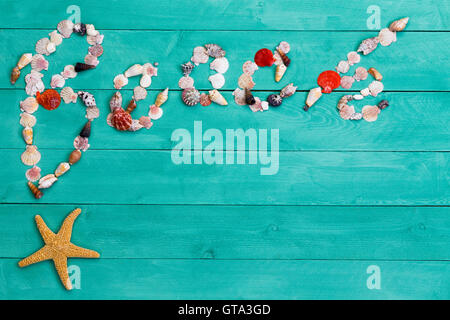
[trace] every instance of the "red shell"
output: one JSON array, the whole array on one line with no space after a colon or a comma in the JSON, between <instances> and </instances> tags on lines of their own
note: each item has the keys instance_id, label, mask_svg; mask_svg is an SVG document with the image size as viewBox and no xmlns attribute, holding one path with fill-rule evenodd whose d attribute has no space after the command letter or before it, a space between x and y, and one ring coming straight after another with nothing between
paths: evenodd
<instances>
[{"instance_id":1,"label":"red shell","mask_svg":"<svg viewBox=\"0 0 450 320\"><path fill-rule=\"evenodd\" d=\"M254 60L255 62L259 67L272 66L275 61L272 51L266 48L262 48L264 49L260 49L255 55Z\"/></svg>"},{"instance_id":2,"label":"red shell","mask_svg":"<svg viewBox=\"0 0 450 320\"><path fill-rule=\"evenodd\" d=\"M318 85L322 88L322 92L325 93L330 93L335 89L339 87L341 82L341 78L339 74L337 72L329 70L330 71L325 71L320 74L317 81Z\"/></svg>"},{"instance_id":3,"label":"red shell","mask_svg":"<svg viewBox=\"0 0 450 320\"><path fill-rule=\"evenodd\" d=\"M112 124L117 130L124 131L128 130L131 126L132 122L132 118L130 114L126 112L121 108L116 108L113 114L111 121Z\"/></svg>"},{"instance_id":4,"label":"red shell","mask_svg":"<svg viewBox=\"0 0 450 320\"><path fill-rule=\"evenodd\" d=\"M59 106L61 102L61 98L59 94L56 90L52 89L45 90L42 94L39 92L36 93L36 99L38 103L48 110L53 110L59 107Z\"/></svg>"}]
</instances>

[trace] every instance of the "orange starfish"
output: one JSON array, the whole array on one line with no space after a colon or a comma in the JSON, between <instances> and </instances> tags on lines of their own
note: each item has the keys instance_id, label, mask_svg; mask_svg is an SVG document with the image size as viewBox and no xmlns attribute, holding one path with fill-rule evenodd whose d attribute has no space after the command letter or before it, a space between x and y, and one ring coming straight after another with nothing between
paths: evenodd
<instances>
[{"instance_id":1,"label":"orange starfish","mask_svg":"<svg viewBox=\"0 0 450 320\"><path fill-rule=\"evenodd\" d=\"M95 251L78 247L70 242L73 224L75 220L81 212L81 209L77 208L68 215L64 221L58 233L56 234L51 231L39 215L35 216L37 227L45 243L44 247L19 262L19 267L25 267L32 264L47 260L53 260L56 269L63 284L67 290L72 290L72 285L69 277L67 265L67 258L77 257L80 258L99 258L100 254Z\"/></svg>"}]
</instances>

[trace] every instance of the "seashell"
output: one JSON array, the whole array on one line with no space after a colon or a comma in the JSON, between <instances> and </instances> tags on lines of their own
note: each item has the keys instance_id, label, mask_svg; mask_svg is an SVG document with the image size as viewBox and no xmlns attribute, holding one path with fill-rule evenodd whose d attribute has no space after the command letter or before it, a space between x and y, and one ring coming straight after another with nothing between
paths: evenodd
<instances>
[{"instance_id":1,"label":"seashell","mask_svg":"<svg viewBox=\"0 0 450 320\"><path fill-rule=\"evenodd\" d=\"M48 54L50 54L56 51L56 45L54 43L50 42L47 45L46 51L47 49Z\"/></svg>"},{"instance_id":2,"label":"seashell","mask_svg":"<svg viewBox=\"0 0 450 320\"><path fill-rule=\"evenodd\" d=\"M87 30L86 25L83 23L76 23L73 28L73 32L78 33L82 36L84 36L86 34Z\"/></svg>"},{"instance_id":3,"label":"seashell","mask_svg":"<svg viewBox=\"0 0 450 320\"><path fill-rule=\"evenodd\" d=\"M289 53L290 49L290 44L288 42L284 41L282 41L277 48L279 50L280 50L286 54Z\"/></svg>"},{"instance_id":4,"label":"seashell","mask_svg":"<svg viewBox=\"0 0 450 320\"><path fill-rule=\"evenodd\" d=\"M87 119L92 120L98 118L100 114L100 111L98 107L96 106L92 106L94 107L87 107L86 110L86 116L85 116Z\"/></svg>"},{"instance_id":5,"label":"seashell","mask_svg":"<svg viewBox=\"0 0 450 320\"><path fill-rule=\"evenodd\" d=\"M27 145L31 145L33 142L33 129L30 127L25 127L22 132L23 138L24 140Z\"/></svg>"},{"instance_id":6,"label":"seashell","mask_svg":"<svg viewBox=\"0 0 450 320\"><path fill-rule=\"evenodd\" d=\"M318 88L311 89L308 94L304 108L305 111L309 111L307 110L314 105L320 98L322 95L322 91L320 87L316 87Z\"/></svg>"},{"instance_id":7,"label":"seashell","mask_svg":"<svg viewBox=\"0 0 450 320\"><path fill-rule=\"evenodd\" d=\"M220 105L228 105L228 103L224 97L222 96L218 90L214 89L214 90L209 91L209 96L212 102L213 102Z\"/></svg>"},{"instance_id":8,"label":"seashell","mask_svg":"<svg viewBox=\"0 0 450 320\"><path fill-rule=\"evenodd\" d=\"M58 180L56 176L53 174L48 174L40 179L38 188L41 189L49 188Z\"/></svg>"},{"instance_id":9,"label":"seashell","mask_svg":"<svg viewBox=\"0 0 450 320\"><path fill-rule=\"evenodd\" d=\"M85 56L84 60L85 64L90 65L96 67L99 63L99 61L97 57L89 53Z\"/></svg>"},{"instance_id":10,"label":"seashell","mask_svg":"<svg viewBox=\"0 0 450 320\"><path fill-rule=\"evenodd\" d=\"M116 76L113 81L114 83L114 88L119 90L123 87L128 84L128 79L125 75L121 74L120 74Z\"/></svg>"},{"instance_id":11,"label":"seashell","mask_svg":"<svg viewBox=\"0 0 450 320\"><path fill-rule=\"evenodd\" d=\"M258 66L252 61L246 61L243 65L242 70L243 68L243 72L251 76L255 73L256 70L258 70Z\"/></svg>"},{"instance_id":12,"label":"seashell","mask_svg":"<svg viewBox=\"0 0 450 320\"><path fill-rule=\"evenodd\" d=\"M279 54L282 60L283 64L287 67L289 66L291 62L290 58L288 58L288 56L282 51L278 49L277 51Z\"/></svg>"},{"instance_id":13,"label":"seashell","mask_svg":"<svg viewBox=\"0 0 450 320\"><path fill-rule=\"evenodd\" d=\"M48 62L41 54L35 54L32 58L31 65L32 69L36 71L48 70L49 63Z\"/></svg>"},{"instance_id":14,"label":"seashell","mask_svg":"<svg viewBox=\"0 0 450 320\"><path fill-rule=\"evenodd\" d=\"M44 91L45 87L43 82L42 81L43 74L40 73L34 70L33 69L30 73L25 76L26 87L25 89L27 94L31 96L36 95L37 91L41 92Z\"/></svg>"},{"instance_id":15,"label":"seashell","mask_svg":"<svg viewBox=\"0 0 450 320\"><path fill-rule=\"evenodd\" d=\"M262 104L261 100L257 97L256 96L254 103L255 104L249 105L249 106L252 111L252 112L256 112L260 111L261 112L263 111Z\"/></svg>"},{"instance_id":16,"label":"seashell","mask_svg":"<svg viewBox=\"0 0 450 320\"><path fill-rule=\"evenodd\" d=\"M74 139L74 143L73 144L75 149L85 152L90 146L88 142L88 138L80 137L82 136L78 136Z\"/></svg>"},{"instance_id":17,"label":"seashell","mask_svg":"<svg viewBox=\"0 0 450 320\"><path fill-rule=\"evenodd\" d=\"M389 106L389 102L386 100L382 100L377 104L379 105L377 105L380 110L382 110L388 107Z\"/></svg>"},{"instance_id":18,"label":"seashell","mask_svg":"<svg viewBox=\"0 0 450 320\"><path fill-rule=\"evenodd\" d=\"M380 72L376 69L372 67L373 68L369 68L368 73L372 75L375 79L375 80L380 81L384 78L383 77Z\"/></svg>"},{"instance_id":19,"label":"seashell","mask_svg":"<svg viewBox=\"0 0 450 320\"><path fill-rule=\"evenodd\" d=\"M268 102L270 106L277 107L281 105L282 103L282 99L280 95L274 94L272 94L267 97L267 102Z\"/></svg>"},{"instance_id":20,"label":"seashell","mask_svg":"<svg viewBox=\"0 0 450 320\"><path fill-rule=\"evenodd\" d=\"M76 163L80 160L81 156L81 151L76 149L72 151L69 157L69 164L72 165Z\"/></svg>"},{"instance_id":21,"label":"seashell","mask_svg":"<svg viewBox=\"0 0 450 320\"><path fill-rule=\"evenodd\" d=\"M167 88L158 94L154 104L158 107L161 107L168 99L168 95L169 89Z\"/></svg>"},{"instance_id":22,"label":"seashell","mask_svg":"<svg viewBox=\"0 0 450 320\"><path fill-rule=\"evenodd\" d=\"M357 112L351 115L349 120L361 120L363 116L362 113Z\"/></svg>"},{"instance_id":23,"label":"seashell","mask_svg":"<svg viewBox=\"0 0 450 320\"><path fill-rule=\"evenodd\" d=\"M355 112L354 106L344 105L340 110L339 115L340 113L341 118L345 120L349 120L350 118Z\"/></svg>"},{"instance_id":24,"label":"seashell","mask_svg":"<svg viewBox=\"0 0 450 320\"><path fill-rule=\"evenodd\" d=\"M346 61L342 60L342 62L341 60L336 68L336 71L339 73L344 73L344 74L348 72L350 67L350 64Z\"/></svg>"},{"instance_id":25,"label":"seashell","mask_svg":"<svg viewBox=\"0 0 450 320\"><path fill-rule=\"evenodd\" d=\"M34 182L35 181L39 180L41 176L41 170L39 167L35 166L26 171L25 175L28 181Z\"/></svg>"},{"instance_id":26,"label":"seashell","mask_svg":"<svg viewBox=\"0 0 450 320\"><path fill-rule=\"evenodd\" d=\"M293 83L290 83L281 90L280 95L283 98L292 96L296 91L298 87L293 85Z\"/></svg>"},{"instance_id":27,"label":"seashell","mask_svg":"<svg viewBox=\"0 0 450 320\"><path fill-rule=\"evenodd\" d=\"M363 119L369 122L373 122L377 120L378 116L379 112L380 114L380 110L377 106L365 105L362 110Z\"/></svg>"},{"instance_id":28,"label":"seashell","mask_svg":"<svg viewBox=\"0 0 450 320\"><path fill-rule=\"evenodd\" d=\"M341 79L341 81L340 86L345 89L350 89L352 86L355 80L353 77L349 76L343 76Z\"/></svg>"},{"instance_id":29,"label":"seashell","mask_svg":"<svg viewBox=\"0 0 450 320\"><path fill-rule=\"evenodd\" d=\"M195 65L197 65L205 63L209 60L209 56L205 47L197 46L199 47L195 47L193 51L193 55L191 59L192 63L193 61Z\"/></svg>"},{"instance_id":30,"label":"seashell","mask_svg":"<svg viewBox=\"0 0 450 320\"><path fill-rule=\"evenodd\" d=\"M182 95L182 99L185 104L189 106L193 106L199 103L200 99L200 95L199 91L194 88L186 88L185 90L184 88Z\"/></svg>"},{"instance_id":31,"label":"seashell","mask_svg":"<svg viewBox=\"0 0 450 320\"><path fill-rule=\"evenodd\" d=\"M358 67L355 71L355 73L353 77L356 81L366 80L368 76L368 71L363 67Z\"/></svg>"},{"instance_id":32,"label":"seashell","mask_svg":"<svg viewBox=\"0 0 450 320\"><path fill-rule=\"evenodd\" d=\"M31 166L33 166L39 162L41 158L41 155L36 146L32 145L26 145L26 150L22 153L21 158L22 162L26 165Z\"/></svg>"},{"instance_id":33,"label":"seashell","mask_svg":"<svg viewBox=\"0 0 450 320\"><path fill-rule=\"evenodd\" d=\"M181 89L185 89L194 87L194 79L192 77L188 76L185 76L181 77L178 83L178 85Z\"/></svg>"},{"instance_id":34,"label":"seashell","mask_svg":"<svg viewBox=\"0 0 450 320\"><path fill-rule=\"evenodd\" d=\"M62 75L64 79L75 78L77 76L77 72L75 71L75 67L72 65L66 65L64 68L63 72L60 74Z\"/></svg>"},{"instance_id":35,"label":"seashell","mask_svg":"<svg viewBox=\"0 0 450 320\"><path fill-rule=\"evenodd\" d=\"M398 32L403 31L406 27L409 21L409 17L406 17L399 20L392 22L389 28L390 31L394 32Z\"/></svg>"},{"instance_id":36,"label":"seashell","mask_svg":"<svg viewBox=\"0 0 450 320\"><path fill-rule=\"evenodd\" d=\"M385 28L380 31L378 36L379 42L382 46L388 46L392 44L392 42L395 42L396 40L396 33L391 31L387 28Z\"/></svg>"},{"instance_id":37,"label":"seashell","mask_svg":"<svg viewBox=\"0 0 450 320\"><path fill-rule=\"evenodd\" d=\"M136 101L144 100L147 96L147 91L146 89L139 86L138 86L134 88L133 93L133 99Z\"/></svg>"},{"instance_id":38,"label":"seashell","mask_svg":"<svg viewBox=\"0 0 450 320\"><path fill-rule=\"evenodd\" d=\"M88 34L87 38L86 38L89 45L101 44L103 43L104 35L98 34L95 36L89 36Z\"/></svg>"},{"instance_id":39,"label":"seashell","mask_svg":"<svg viewBox=\"0 0 450 320\"><path fill-rule=\"evenodd\" d=\"M16 66L21 70L22 69L30 63L31 63L33 54L30 53L26 53L22 55L18 62Z\"/></svg>"},{"instance_id":40,"label":"seashell","mask_svg":"<svg viewBox=\"0 0 450 320\"><path fill-rule=\"evenodd\" d=\"M238 88L234 90L233 94L236 104L241 105L246 105L245 96L245 90L243 90L239 88Z\"/></svg>"},{"instance_id":41,"label":"seashell","mask_svg":"<svg viewBox=\"0 0 450 320\"><path fill-rule=\"evenodd\" d=\"M93 122L89 120L84 126L80 132L79 136L85 138L89 138L91 133L91 122Z\"/></svg>"},{"instance_id":42,"label":"seashell","mask_svg":"<svg viewBox=\"0 0 450 320\"><path fill-rule=\"evenodd\" d=\"M83 63L76 63L74 69L76 72L80 72L88 70L95 68L95 66L93 65L91 65Z\"/></svg>"},{"instance_id":43,"label":"seashell","mask_svg":"<svg viewBox=\"0 0 450 320\"><path fill-rule=\"evenodd\" d=\"M144 128L149 129L151 128L153 124L150 117L146 116L142 116L139 120L139 122Z\"/></svg>"},{"instance_id":44,"label":"seashell","mask_svg":"<svg viewBox=\"0 0 450 320\"><path fill-rule=\"evenodd\" d=\"M364 88L366 89L362 89L360 92L360 94L364 97L365 97L369 95L370 95L370 91L369 88Z\"/></svg>"},{"instance_id":45,"label":"seashell","mask_svg":"<svg viewBox=\"0 0 450 320\"><path fill-rule=\"evenodd\" d=\"M374 80L369 86L370 94L375 97L384 90L384 86L382 82Z\"/></svg>"},{"instance_id":46,"label":"seashell","mask_svg":"<svg viewBox=\"0 0 450 320\"><path fill-rule=\"evenodd\" d=\"M356 100L363 100L364 98L365 97L360 94L355 94L357 95L353 95L353 99Z\"/></svg>"},{"instance_id":47,"label":"seashell","mask_svg":"<svg viewBox=\"0 0 450 320\"><path fill-rule=\"evenodd\" d=\"M150 86L152 81L152 77L151 76L147 74L143 74L141 77L140 82L139 82L141 87L146 88Z\"/></svg>"},{"instance_id":48,"label":"seashell","mask_svg":"<svg viewBox=\"0 0 450 320\"><path fill-rule=\"evenodd\" d=\"M162 108L157 107L156 105L152 105L149 110L149 112L148 114L151 119L156 120L162 117L163 113L163 112Z\"/></svg>"},{"instance_id":49,"label":"seashell","mask_svg":"<svg viewBox=\"0 0 450 320\"><path fill-rule=\"evenodd\" d=\"M59 94L56 90L53 89L49 89L45 91L42 94L39 92L36 93L36 101L47 110L53 110L59 107L59 106L61 102L61 98Z\"/></svg>"},{"instance_id":50,"label":"seashell","mask_svg":"<svg viewBox=\"0 0 450 320\"><path fill-rule=\"evenodd\" d=\"M365 55L367 55L376 49L378 45L379 39L378 41L378 37L372 37L374 38L365 39L360 45L357 51L357 52L361 52Z\"/></svg>"},{"instance_id":51,"label":"seashell","mask_svg":"<svg viewBox=\"0 0 450 320\"><path fill-rule=\"evenodd\" d=\"M143 73L143 66L139 64L134 64L124 72L125 77L131 77L135 76L140 75Z\"/></svg>"},{"instance_id":52,"label":"seashell","mask_svg":"<svg viewBox=\"0 0 450 320\"><path fill-rule=\"evenodd\" d=\"M275 81L278 82L281 80L285 73L287 69L286 65L282 64L278 65L277 64L275 75Z\"/></svg>"},{"instance_id":53,"label":"seashell","mask_svg":"<svg viewBox=\"0 0 450 320\"><path fill-rule=\"evenodd\" d=\"M226 53L219 45L215 44L207 44L205 45L206 51L206 53L210 56L214 58L219 58L224 57Z\"/></svg>"},{"instance_id":54,"label":"seashell","mask_svg":"<svg viewBox=\"0 0 450 320\"><path fill-rule=\"evenodd\" d=\"M262 101L261 103L261 107L263 111L267 111L269 108L269 103L266 101Z\"/></svg>"},{"instance_id":55,"label":"seashell","mask_svg":"<svg viewBox=\"0 0 450 320\"><path fill-rule=\"evenodd\" d=\"M348 64L351 66L360 62L361 58L359 54L355 51L352 51L347 54Z\"/></svg>"},{"instance_id":56,"label":"seashell","mask_svg":"<svg viewBox=\"0 0 450 320\"><path fill-rule=\"evenodd\" d=\"M43 194L31 181L28 181L27 184L29 188L33 194L36 199L38 199L42 198Z\"/></svg>"},{"instance_id":57,"label":"seashell","mask_svg":"<svg viewBox=\"0 0 450 320\"><path fill-rule=\"evenodd\" d=\"M181 67L184 77L185 76L191 75L190 74L194 68L194 65L190 62L188 62L181 65Z\"/></svg>"},{"instance_id":58,"label":"seashell","mask_svg":"<svg viewBox=\"0 0 450 320\"><path fill-rule=\"evenodd\" d=\"M50 33L49 34L51 44L52 42L55 46L59 46L62 42L63 38L62 35L57 32L57 30L55 30Z\"/></svg>"},{"instance_id":59,"label":"seashell","mask_svg":"<svg viewBox=\"0 0 450 320\"><path fill-rule=\"evenodd\" d=\"M340 86L341 79L339 74L337 72L333 71L329 70L331 71L325 71L320 74L318 78L317 82L320 87L322 87L322 92L325 93L331 93L332 91Z\"/></svg>"},{"instance_id":60,"label":"seashell","mask_svg":"<svg viewBox=\"0 0 450 320\"><path fill-rule=\"evenodd\" d=\"M212 102L208 94L202 93L200 97L200 104L203 106L207 106L211 105Z\"/></svg>"},{"instance_id":61,"label":"seashell","mask_svg":"<svg viewBox=\"0 0 450 320\"><path fill-rule=\"evenodd\" d=\"M33 128L36 123L36 117L26 112L22 112L20 116L20 125L22 125L24 127L28 127Z\"/></svg>"},{"instance_id":62,"label":"seashell","mask_svg":"<svg viewBox=\"0 0 450 320\"><path fill-rule=\"evenodd\" d=\"M137 106L136 101L133 99L131 99L127 106L126 110L124 111L126 112L130 114L131 114L132 110L133 112L134 110Z\"/></svg>"},{"instance_id":63,"label":"seashell","mask_svg":"<svg viewBox=\"0 0 450 320\"><path fill-rule=\"evenodd\" d=\"M116 108L122 108L122 97L120 92L118 90L112 97L110 100L110 109L112 113Z\"/></svg>"},{"instance_id":64,"label":"seashell","mask_svg":"<svg viewBox=\"0 0 450 320\"><path fill-rule=\"evenodd\" d=\"M274 64L278 66L279 65L284 64L281 56L279 52L277 51L276 50L273 54L274 60Z\"/></svg>"},{"instance_id":65,"label":"seashell","mask_svg":"<svg viewBox=\"0 0 450 320\"><path fill-rule=\"evenodd\" d=\"M61 90L60 95L66 104L71 103L76 103L78 95L75 93L71 87L66 87Z\"/></svg>"},{"instance_id":66,"label":"seashell","mask_svg":"<svg viewBox=\"0 0 450 320\"><path fill-rule=\"evenodd\" d=\"M353 96L349 95L343 95L338 102L337 107L338 110L341 110L344 106L348 104L348 102L353 100Z\"/></svg>"},{"instance_id":67,"label":"seashell","mask_svg":"<svg viewBox=\"0 0 450 320\"><path fill-rule=\"evenodd\" d=\"M140 124L139 120L135 119L132 119L132 123L129 129L127 130L130 131L134 132L139 130L143 128L144 127Z\"/></svg>"},{"instance_id":68,"label":"seashell","mask_svg":"<svg viewBox=\"0 0 450 320\"><path fill-rule=\"evenodd\" d=\"M159 64L157 63L156 62L154 67L151 63L146 63L142 66L143 68L143 74L145 75L149 75L150 77L159 75L158 74L158 68L156 66Z\"/></svg>"},{"instance_id":69,"label":"seashell","mask_svg":"<svg viewBox=\"0 0 450 320\"><path fill-rule=\"evenodd\" d=\"M256 101L254 97L249 89L245 89L244 91L245 97L245 103L248 105L253 105L257 102Z\"/></svg>"},{"instance_id":70,"label":"seashell","mask_svg":"<svg viewBox=\"0 0 450 320\"><path fill-rule=\"evenodd\" d=\"M208 79L211 83L213 88L215 89L219 89L223 87L225 83L225 79L222 73L216 73L208 78Z\"/></svg>"},{"instance_id":71,"label":"seashell","mask_svg":"<svg viewBox=\"0 0 450 320\"><path fill-rule=\"evenodd\" d=\"M65 173L70 169L70 164L67 162L63 162L59 164L54 173L55 178L56 177L59 177Z\"/></svg>"},{"instance_id":72,"label":"seashell","mask_svg":"<svg viewBox=\"0 0 450 320\"><path fill-rule=\"evenodd\" d=\"M95 26L91 24L86 24L86 34L89 36L95 36L99 35L99 33L96 29L95 31Z\"/></svg>"},{"instance_id":73,"label":"seashell","mask_svg":"<svg viewBox=\"0 0 450 320\"><path fill-rule=\"evenodd\" d=\"M78 95L86 107L92 107L96 106L96 103L95 98L91 93L84 91L80 91L79 90Z\"/></svg>"},{"instance_id":74,"label":"seashell","mask_svg":"<svg viewBox=\"0 0 450 320\"><path fill-rule=\"evenodd\" d=\"M17 66L13 68L10 76L10 80L11 84L15 84L18 79L20 76L20 70Z\"/></svg>"},{"instance_id":75,"label":"seashell","mask_svg":"<svg viewBox=\"0 0 450 320\"><path fill-rule=\"evenodd\" d=\"M45 55L49 55L50 54L47 50L47 47L50 42L51 41L47 38L43 38L39 40L38 40L35 46L35 51L39 54Z\"/></svg>"},{"instance_id":76,"label":"seashell","mask_svg":"<svg viewBox=\"0 0 450 320\"><path fill-rule=\"evenodd\" d=\"M273 65L275 61L274 58L272 51L266 48L262 48L264 49L260 49L255 55L254 60L258 67L272 66Z\"/></svg>"},{"instance_id":77,"label":"seashell","mask_svg":"<svg viewBox=\"0 0 450 320\"><path fill-rule=\"evenodd\" d=\"M111 124L118 130L121 131L125 131L129 129L131 127L132 123L132 119L130 114L126 112L121 108L116 108L113 113L111 120Z\"/></svg>"},{"instance_id":78,"label":"seashell","mask_svg":"<svg viewBox=\"0 0 450 320\"><path fill-rule=\"evenodd\" d=\"M248 89L252 90L255 85L255 82L253 81L252 76L249 75L245 73L244 73L239 77L238 82L238 86L243 89Z\"/></svg>"},{"instance_id":79,"label":"seashell","mask_svg":"<svg viewBox=\"0 0 450 320\"><path fill-rule=\"evenodd\" d=\"M72 21L70 20L63 20L57 24L57 29L62 36L62 37L67 38L69 38L73 32L74 25Z\"/></svg>"},{"instance_id":80,"label":"seashell","mask_svg":"<svg viewBox=\"0 0 450 320\"><path fill-rule=\"evenodd\" d=\"M54 88L60 88L64 87L65 83L65 80L63 76L59 74L56 74L52 76L51 81L51 87Z\"/></svg>"},{"instance_id":81,"label":"seashell","mask_svg":"<svg viewBox=\"0 0 450 320\"><path fill-rule=\"evenodd\" d=\"M210 67L211 70L214 70L221 74L226 73L229 68L229 64L228 59L224 57L219 57L221 58L217 58L211 62Z\"/></svg>"},{"instance_id":82,"label":"seashell","mask_svg":"<svg viewBox=\"0 0 450 320\"><path fill-rule=\"evenodd\" d=\"M100 57L103 53L103 49L102 45L98 44L95 45L90 47L89 46L88 52L92 55L96 57Z\"/></svg>"},{"instance_id":83,"label":"seashell","mask_svg":"<svg viewBox=\"0 0 450 320\"><path fill-rule=\"evenodd\" d=\"M29 97L22 101L20 103L21 110L25 111L27 113L31 114L35 112L38 108L39 105L35 97Z\"/></svg>"}]
</instances>

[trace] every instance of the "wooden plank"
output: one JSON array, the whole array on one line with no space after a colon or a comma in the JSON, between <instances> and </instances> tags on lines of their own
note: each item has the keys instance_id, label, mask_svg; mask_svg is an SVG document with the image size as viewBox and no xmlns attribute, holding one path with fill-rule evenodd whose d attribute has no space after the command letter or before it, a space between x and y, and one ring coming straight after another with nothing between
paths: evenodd
<instances>
[{"instance_id":1,"label":"wooden plank","mask_svg":"<svg viewBox=\"0 0 450 320\"><path fill-rule=\"evenodd\" d=\"M366 13L375 4L380 11L381 26L385 27L392 21L400 17L409 16L413 18L407 30L449 30L449 4L444 1L423 0L418 6L405 1L377 1L363 0L356 3L345 3L335 0L292 0L266 1L252 0L243 2L229 0L219 1L197 0L194 5L187 5L185 1L158 2L141 0L135 1L116 1L112 3L81 0L75 3L80 7L81 20L87 23L94 23L98 28L115 29L144 29L233 30L368 30L367 20L373 12ZM28 0L17 2L3 0L0 4L0 28L52 28L61 20L69 17L72 12L65 13L69 7L68 3L60 0L52 1L43 5L39 2ZM39 12L39 19L35 18Z\"/></svg>"},{"instance_id":2,"label":"wooden plank","mask_svg":"<svg viewBox=\"0 0 450 320\"><path fill-rule=\"evenodd\" d=\"M114 91L109 90L93 90L102 115L93 124L91 144L92 149L171 149L178 143L171 140L171 136L176 129L183 128L193 134L194 121L201 121L203 135L209 129L218 129L225 137L227 129L260 130L258 129L279 130L279 150L335 150L380 151L450 151L450 128L447 123L450 116L449 102L450 93L385 93L376 98L368 98L366 102L355 102L355 108L360 111L365 104L375 104L382 99L388 99L392 105L383 112L376 123L344 121L340 117L336 108L337 101L344 93L334 93L325 97L307 113L301 108L308 93L300 92L284 101L282 106L263 113L253 113L248 107L234 105L233 95L229 91L223 94L231 102L228 107L212 106L206 108L199 106L192 108L186 107L181 101L179 92L172 92L168 102L163 106L164 114L161 119L154 121L154 125L151 129L132 133L119 132L107 125L105 120L109 110L108 102ZM78 105L63 105L50 113L42 108L35 113L39 123L34 127L35 143L41 148L71 148L73 140L85 123L84 108L79 101ZM0 116L3 120L3 126L0 126L0 148L25 148L18 120L20 116L19 103L23 98L22 92L15 90L0 90L0 99L6 107L0 109ZM146 100L139 102L138 109L134 111L133 117L138 118L148 112L148 107L155 99L157 92L151 92ZM128 91L124 93L125 100L131 98L132 93ZM259 97L266 97L270 92L258 92ZM251 150L252 146L246 143L245 149Z\"/></svg>"},{"instance_id":3,"label":"wooden plank","mask_svg":"<svg viewBox=\"0 0 450 320\"><path fill-rule=\"evenodd\" d=\"M129 150L105 151L92 150L87 152L76 166L62 177L60 182L47 191L41 202L52 203L77 203L94 204L99 203L122 204L236 204L293 205L449 205L449 153L427 152L279 152L278 164L275 152L272 159L264 164L257 159L257 164L249 164L249 156L259 156L255 152L226 152L222 160L227 163L226 157L234 158L235 164L173 164L170 151ZM15 167L3 166L0 171L3 181L3 187L0 191L0 202L5 203L37 203L25 186L25 166L18 164L22 150L2 150L3 163L15 163ZM44 172L53 172L60 161L64 161L71 150L42 150L43 159L39 164ZM246 159L244 164L237 164L236 153ZM197 152L197 157L201 160L201 153ZM191 152L191 163L195 160Z\"/></svg>"},{"instance_id":4,"label":"wooden plank","mask_svg":"<svg viewBox=\"0 0 450 320\"><path fill-rule=\"evenodd\" d=\"M86 247L92 246L101 251L103 258L151 259L276 259L293 259L314 260L325 259L382 260L450 260L448 249L450 241L449 207L367 207L225 206L200 206L94 205L82 205L82 214L77 220L73 235L73 242ZM43 244L36 228L33 215L40 214L52 230L57 231L65 215L74 209L75 205L22 205L0 205L0 225L6 226L1 235L0 257L17 259L31 253Z\"/></svg>"},{"instance_id":5,"label":"wooden plank","mask_svg":"<svg viewBox=\"0 0 450 320\"><path fill-rule=\"evenodd\" d=\"M255 53L262 47L273 48L283 40L290 41L292 49L289 55L293 60L281 83L276 83L274 79L275 68L260 68L254 77L256 83L255 90L278 90L290 82L297 84L300 90L308 90L316 86L317 77L323 70L334 69L340 60L345 59L349 51L356 50L360 42L367 37L375 36L377 32L284 32L276 31L266 32L250 31L223 32L201 31L194 32L172 31L108 31L105 34L104 46L105 52L97 69L80 74L77 78L67 81L66 85L76 88L95 89L113 89L113 79L116 75L124 72L131 64L159 61L158 77L154 78L151 88L157 90L167 88L178 89L178 81L182 75L179 66L191 58L193 48L206 43L215 42L222 45L227 52L227 58L230 62L230 68L226 74L226 83L223 89L234 90L237 86L237 81L242 72L242 65L246 60L253 59ZM348 73L352 76L357 66L376 67L384 76L383 82L387 91L450 91L450 77L442 77L442 70L447 70L450 65L450 48L448 44L448 33L440 32L399 33L397 42L388 47L381 47L371 54L363 58L361 63L352 67ZM23 52L34 52L34 47L37 40L47 35L48 30L0 30L0 34L5 45L0 55L0 61L3 65L13 67ZM58 47L57 52L49 57L50 67L44 79L45 83L49 85L52 74L60 73L65 65L83 61L88 47L86 40L73 36ZM210 89L211 85L207 79L210 73L209 66L204 64L194 71L195 84L198 89ZM1 77L0 88L10 89L9 77ZM369 80L355 84L353 89L360 90L368 86ZM15 88L24 88L25 82L23 77L16 83ZM138 83L138 79L132 79L126 88L131 89ZM22 72L29 73L29 67Z\"/></svg>"},{"instance_id":6,"label":"wooden plank","mask_svg":"<svg viewBox=\"0 0 450 320\"><path fill-rule=\"evenodd\" d=\"M450 295L450 262L358 261L335 261L329 260L309 261L271 261L227 260L223 261L191 260L114 259L87 260L73 259L69 261L69 265L77 266L81 272L81 288L68 292L62 287L51 262L44 262L21 270L17 265L18 259L0 259L0 299L448 299ZM380 268L381 290L368 290L367 280L373 273L367 274L368 266L376 266Z\"/></svg>"}]
</instances>

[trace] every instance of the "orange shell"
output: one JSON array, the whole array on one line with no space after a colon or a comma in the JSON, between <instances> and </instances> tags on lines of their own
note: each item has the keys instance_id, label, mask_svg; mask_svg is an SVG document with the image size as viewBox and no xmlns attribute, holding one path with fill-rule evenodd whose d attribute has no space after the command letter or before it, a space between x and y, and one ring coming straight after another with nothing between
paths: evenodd
<instances>
[{"instance_id":1,"label":"orange shell","mask_svg":"<svg viewBox=\"0 0 450 320\"><path fill-rule=\"evenodd\" d=\"M112 124L117 130L121 131L125 131L129 129L131 127L132 123L132 118L130 114L126 112L121 108L117 108L114 112L111 121Z\"/></svg>"},{"instance_id":2,"label":"orange shell","mask_svg":"<svg viewBox=\"0 0 450 320\"><path fill-rule=\"evenodd\" d=\"M48 110L53 110L59 107L59 106L61 102L61 98L59 94L56 90L52 89L45 90L42 94L39 92L36 93L36 99L38 103Z\"/></svg>"}]
</instances>

